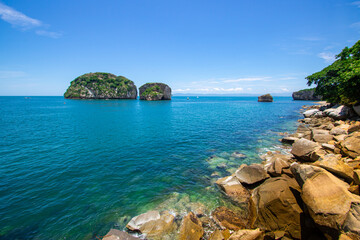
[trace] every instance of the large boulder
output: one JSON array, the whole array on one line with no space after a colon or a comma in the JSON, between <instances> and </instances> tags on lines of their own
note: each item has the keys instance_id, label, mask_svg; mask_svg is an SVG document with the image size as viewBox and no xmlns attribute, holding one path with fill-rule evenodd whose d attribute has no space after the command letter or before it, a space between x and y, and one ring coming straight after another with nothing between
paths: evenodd
<instances>
[{"instance_id":1,"label":"large boulder","mask_svg":"<svg viewBox=\"0 0 360 240\"><path fill-rule=\"evenodd\" d=\"M299 187L295 180L293 179L282 177L278 178L272 178L267 180L253 191L252 197L257 210L257 217L255 225L263 229L270 231L284 231L296 239L301 239L301 220L302 210L298 204L292 191L300 191Z\"/></svg>"},{"instance_id":2,"label":"large boulder","mask_svg":"<svg viewBox=\"0 0 360 240\"><path fill-rule=\"evenodd\" d=\"M201 239L204 233L204 232L201 221L198 219L194 213L190 212L187 216L185 216L181 224L179 236L178 240L197 240Z\"/></svg>"},{"instance_id":3,"label":"large boulder","mask_svg":"<svg viewBox=\"0 0 360 240\"><path fill-rule=\"evenodd\" d=\"M351 183L353 180L353 168L349 166L342 161L341 156L339 153L338 155L332 154L327 154L314 163L314 165L319 166L327 170L335 175L344 179L348 182Z\"/></svg>"},{"instance_id":4,"label":"large boulder","mask_svg":"<svg viewBox=\"0 0 360 240\"><path fill-rule=\"evenodd\" d=\"M343 154L352 158L356 158L356 157L360 156L360 132L354 132L349 136L339 143L341 150Z\"/></svg>"},{"instance_id":5,"label":"large boulder","mask_svg":"<svg viewBox=\"0 0 360 240\"><path fill-rule=\"evenodd\" d=\"M309 118L314 116L315 114L319 112L319 110L317 109L312 109L305 111L303 114L305 118Z\"/></svg>"},{"instance_id":6,"label":"large boulder","mask_svg":"<svg viewBox=\"0 0 360 240\"><path fill-rule=\"evenodd\" d=\"M122 76L117 76L110 73L105 73L97 72L95 73L89 73L78 77L72 81L70 86L64 94L64 98L75 99L137 99L137 89L134 82Z\"/></svg>"},{"instance_id":7,"label":"large boulder","mask_svg":"<svg viewBox=\"0 0 360 240\"><path fill-rule=\"evenodd\" d=\"M324 113L325 115L337 120L347 119L345 118L349 117L351 110L349 107L342 105L337 105L333 107L328 109L324 110Z\"/></svg>"},{"instance_id":8,"label":"large boulder","mask_svg":"<svg viewBox=\"0 0 360 240\"><path fill-rule=\"evenodd\" d=\"M312 129L312 140L316 142L323 143L327 143L332 140L333 140L333 134L332 136L328 130L318 129Z\"/></svg>"},{"instance_id":9,"label":"large boulder","mask_svg":"<svg viewBox=\"0 0 360 240\"><path fill-rule=\"evenodd\" d=\"M268 152L268 153L260 157L264 160L265 160L264 164L264 168L271 176L275 177L279 176L283 173L283 169L289 168L290 167L290 163L294 161L291 155L287 155L283 154Z\"/></svg>"},{"instance_id":10,"label":"large boulder","mask_svg":"<svg viewBox=\"0 0 360 240\"><path fill-rule=\"evenodd\" d=\"M242 229L247 227L248 223L247 219L243 219L241 215L237 214L231 210L223 206L222 207L218 207L212 212L212 216L215 221L218 225L224 229L228 229L236 231L237 230Z\"/></svg>"},{"instance_id":11,"label":"large boulder","mask_svg":"<svg viewBox=\"0 0 360 240\"><path fill-rule=\"evenodd\" d=\"M292 96L293 98L293 100L309 100L316 101L321 100L321 96L319 96L315 95L315 89L303 89L305 90L296 91L298 92L293 92Z\"/></svg>"},{"instance_id":12,"label":"large boulder","mask_svg":"<svg viewBox=\"0 0 360 240\"><path fill-rule=\"evenodd\" d=\"M359 212L360 197L353 194L348 191L349 185L337 178L326 170L319 167L309 165L293 163L291 169L294 174L296 179L302 187L302 191L301 195L302 199L306 205L310 215L319 228L327 235L332 237L334 239L339 236L340 231L351 232L351 233L360 234L360 210Z\"/></svg>"},{"instance_id":13,"label":"large boulder","mask_svg":"<svg viewBox=\"0 0 360 240\"><path fill-rule=\"evenodd\" d=\"M248 189L245 188L236 177L232 175L233 176L228 176L217 180L216 183L225 193L228 196L234 201L240 204L241 205L245 204L247 206L249 203L250 197L251 195Z\"/></svg>"},{"instance_id":14,"label":"large boulder","mask_svg":"<svg viewBox=\"0 0 360 240\"><path fill-rule=\"evenodd\" d=\"M126 232L115 229L111 229L103 238L102 240L139 240L139 238L132 236L127 233Z\"/></svg>"},{"instance_id":15,"label":"large boulder","mask_svg":"<svg viewBox=\"0 0 360 240\"><path fill-rule=\"evenodd\" d=\"M174 226L174 216L167 211L162 212L154 211L150 211L130 219L132 220L126 226L129 230L133 231L137 231L145 235L154 239L158 239L163 235L173 230Z\"/></svg>"},{"instance_id":16,"label":"large boulder","mask_svg":"<svg viewBox=\"0 0 360 240\"><path fill-rule=\"evenodd\" d=\"M266 94L258 97L258 102L273 102L273 98L270 94Z\"/></svg>"},{"instance_id":17,"label":"large boulder","mask_svg":"<svg viewBox=\"0 0 360 240\"><path fill-rule=\"evenodd\" d=\"M147 83L143 85L139 88L140 101L141 100L146 100L150 101L161 100L171 100L171 88L167 85L163 83Z\"/></svg>"},{"instance_id":18,"label":"large boulder","mask_svg":"<svg viewBox=\"0 0 360 240\"><path fill-rule=\"evenodd\" d=\"M263 233L261 230L257 228L258 229L245 229L239 230L235 232L230 236L229 240L262 240L263 238Z\"/></svg>"},{"instance_id":19,"label":"large boulder","mask_svg":"<svg viewBox=\"0 0 360 240\"><path fill-rule=\"evenodd\" d=\"M239 167L239 168L235 173L236 178L239 179L240 182L248 185L257 183L269 177L269 176L265 170L264 169L262 165L258 164L246 165L244 164Z\"/></svg>"},{"instance_id":20,"label":"large boulder","mask_svg":"<svg viewBox=\"0 0 360 240\"><path fill-rule=\"evenodd\" d=\"M321 150L321 147L316 143L312 141L302 138L300 139L295 141L295 142L292 146L292 148L291 153L296 157L301 160L306 161L315 161L319 159L322 154L326 155L325 154L324 150Z\"/></svg>"}]
</instances>

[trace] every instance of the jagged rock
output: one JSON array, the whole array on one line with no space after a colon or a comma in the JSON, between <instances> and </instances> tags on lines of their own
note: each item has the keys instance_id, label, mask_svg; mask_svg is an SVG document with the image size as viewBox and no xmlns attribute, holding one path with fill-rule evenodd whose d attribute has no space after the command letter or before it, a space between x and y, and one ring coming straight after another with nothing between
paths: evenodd
<instances>
[{"instance_id":1,"label":"jagged rock","mask_svg":"<svg viewBox=\"0 0 360 240\"><path fill-rule=\"evenodd\" d=\"M266 94L258 97L258 102L273 102L273 98L270 94Z\"/></svg>"},{"instance_id":2,"label":"jagged rock","mask_svg":"<svg viewBox=\"0 0 360 240\"><path fill-rule=\"evenodd\" d=\"M216 183L226 194L228 196L234 201L240 204L244 204L247 206L249 203L250 198L251 194L250 194L249 190L246 189L235 176L229 176L217 180Z\"/></svg>"},{"instance_id":3,"label":"jagged rock","mask_svg":"<svg viewBox=\"0 0 360 240\"><path fill-rule=\"evenodd\" d=\"M282 170L285 168L289 168L290 166L290 164L293 160L291 156L292 155L277 154L272 153L268 153L264 156L261 157L265 160L264 167L264 169L272 176L279 176L282 174Z\"/></svg>"},{"instance_id":4,"label":"jagged rock","mask_svg":"<svg viewBox=\"0 0 360 240\"><path fill-rule=\"evenodd\" d=\"M313 89L303 89L305 90L296 91L298 92L293 92L292 96L294 100L308 100L317 101L321 100L321 96L319 96L315 95L315 90Z\"/></svg>"},{"instance_id":5,"label":"jagged rock","mask_svg":"<svg viewBox=\"0 0 360 240\"><path fill-rule=\"evenodd\" d=\"M300 239L301 237L301 219L302 211L296 200L291 189L299 191L301 190L295 180L290 178L280 177L278 178L272 178L267 180L261 185L254 189L252 196L255 205L257 209L257 217L255 225L267 231L287 231L293 238Z\"/></svg>"},{"instance_id":6,"label":"jagged rock","mask_svg":"<svg viewBox=\"0 0 360 240\"><path fill-rule=\"evenodd\" d=\"M137 89L134 82L122 76L117 76L113 74L96 72L97 73L91 73L85 74L79 77L72 81L70 86L64 94L64 98L75 99L137 99Z\"/></svg>"},{"instance_id":7,"label":"jagged rock","mask_svg":"<svg viewBox=\"0 0 360 240\"><path fill-rule=\"evenodd\" d=\"M167 85L163 83L147 83L143 85L139 88L139 89L140 100L147 100L151 101L158 100L171 100L171 88Z\"/></svg>"},{"instance_id":8,"label":"jagged rock","mask_svg":"<svg viewBox=\"0 0 360 240\"><path fill-rule=\"evenodd\" d=\"M328 109L324 110L324 114L336 120L341 120L345 119L349 116L350 112L350 108L342 105L341 106L337 105L333 107Z\"/></svg>"},{"instance_id":9,"label":"jagged rock","mask_svg":"<svg viewBox=\"0 0 360 240\"><path fill-rule=\"evenodd\" d=\"M228 229L236 231L237 230L241 229L246 228L248 224L248 220L247 219L239 218L242 216L237 214L231 210L223 206L219 207L218 207L212 212L212 216L215 221L218 225L224 229Z\"/></svg>"},{"instance_id":10,"label":"jagged rock","mask_svg":"<svg viewBox=\"0 0 360 240\"><path fill-rule=\"evenodd\" d=\"M331 129L330 134L335 135L340 135L347 134L347 131L344 129L340 127L333 127L335 128Z\"/></svg>"},{"instance_id":11,"label":"jagged rock","mask_svg":"<svg viewBox=\"0 0 360 240\"><path fill-rule=\"evenodd\" d=\"M334 139L338 142L342 141L349 135L341 134L343 135L334 136Z\"/></svg>"},{"instance_id":12,"label":"jagged rock","mask_svg":"<svg viewBox=\"0 0 360 240\"><path fill-rule=\"evenodd\" d=\"M262 240L263 238L263 232L258 228L256 229L252 230L248 229L245 229L239 230L235 232L230 236L229 240Z\"/></svg>"},{"instance_id":13,"label":"jagged rock","mask_svg":"<svg viewBox=\"0 0 360 240\"><path fill-rule=\"evenodd\" d=\"M334 151L335 150L335 146L331 144L328 144L324 143L323 142L322 147L327 150Z\"/></svg>"},{"instance_id":14,"label":"jagged rock","mask_svg":"<svg viewBox=\"0 0 360 240\"><path fill-rule=\"evenodd\" d=\"M269 176L261 165L257 164L248 165L242 164L239 169L235 172L235 176L238 178L241 183L250 184L254 184L259 182L269 177Z\"/></svg>"},{"instance_id":15,"label":"jagged rock","mask_svg":"<svg viewBox=\"0 0 360 240\"><path fill-rule=\"evenodd\" d=\"M319 112L319 110L317 109L312 109L305 111L303 114L305 118L310 118L314 116L315 114Z\"/></svg>"},{"instance_id":16,"label":"jagged rock","mask_svg":"<svg viewBox=\"0 0 360 240\"><path fill-rule=\"evenodd\" d=\"M356 122L351 124L348 129L348 133L353 133L351 132L359 131L360 129L360 122L358 121Z\"/></svg>"},{"instance_id":17,"label":"jagged rock","mask_svg":"<svg viewBox=\"0 0 360 240\"><path fill-rule=\"evenodd\" d=\"M212 234L209 239L210 240L226 240L230 237L230 233L228 229L224 230L222 230L216 229Z\"/></svg>"},{"instance_id":18,"label":"jagged rock","mask_svg":"<svg viewBox=\"0 0 360 240\"><path fill-rule=\"evenodd\" d=\"M291 169L294 174L297 181L302 187L302 191L301 196L309 211L311 217L322 231L333 238L337 238L341 230L354 233L359 234L360 224L360 212L358 207L360 202L359 196L352 194L347 190L349 185L337 178L326 170L319 167L302 164L293 163Z\"/></svg>"},{"instance_id":19,"label":"jagged rock","mask_svg":"<svg viewBox=\"0 0 360 240\"><path fill-rule=\"evenodd\" d=\"M335 175L344 179L348 182L351 183L353 180L353 168L344 163L341 159L341 155L339 154L337 155L333 154L329 154L322 157L317 161L313 164L315 165L323 168L327 170Z\"/></svg>"},{"instance_id":20,"label":"jagged rock","mask_svg":"<svg viewBox=\"0 0 360 240\"><path fill-rule=\"evenodd\" d=\"M123 231L122 231L115 229L111 229L103 238L102 240L138 240L139 238L134 237Z\"/></svg>"},{"instance_id":21,"label":"jagged rock","mask_svg":"<svg viewBox=\"0 0 360 240\"><path fill-rule=\"evenodd\" d=\"M299 139L300 138L292 137L285 137L281 139L281 142L289 144L293 144L295 141Z\"/></svg>"},{"instance_id":22,"label":"jagged rock","mask_svg":"<svg viewBox=\"0 0 360 240\"><path fill-rule=\"evenodd\" d=\"M333 136L329 134L329 132L328 130L318 129L312 129L312 139L316 142L323 143L327 143L332 140L333 140Z\"/></svg>"},{"instance_id":23,"label":"jagged rock","mask_svg":"<svg viewBox=\"0 0 360 240\"><path fill-rule=\"evenodd\" d=\"M360 132L354 132L349 136L339 143L341 148L342 153L352 158L356 158L356 157L360 156Z\"/></svg>"},{"instance_id":24,"label":"jagged rock","mask_svg":"<svg viewBox=\"0 0 360 240\"><path fill-rule=\"evenodd\" d=\"M137 216L131 219L131 221L127 224L127 228L133 231L138 231L145 235L149 237L155 238L159 238L160 237L164 234L172 230L174 226L174 216L167 211L160 213L157 211L150 211L143 214Z\"/></svg>"},{"instance_id":25,"label":"jagged rock","mask_svg":"<svg viewBox=\"0 0 360 240\"><path fill-rule=\"evenodd\" d=\"M179 236L179 240L198 240L203 237L204 232L201 221L198 219L194 213L190 212L183 220L181 224Z\"/></svg>"},{"instance_id":26,"label":"jagged rock","mask_svg":"<svg viewBox=\"0 0 360 240\"><path fill-rule=\"evenodd\" d=\"M307 161L314 161L318 160L321 155L326 153L322 153L320 147L317 143L301 138L303 139L296 140L292 147L291 153L296 157L302 160Z\"/></svg>"}]
</instances>

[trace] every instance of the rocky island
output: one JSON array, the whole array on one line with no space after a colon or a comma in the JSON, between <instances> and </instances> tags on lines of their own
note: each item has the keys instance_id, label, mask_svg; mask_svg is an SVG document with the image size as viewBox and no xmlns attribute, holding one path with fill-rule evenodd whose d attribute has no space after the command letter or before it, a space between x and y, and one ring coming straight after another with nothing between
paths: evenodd
<instances>
[{"instance_id":1,"label":"rocky island","mask_svg":"<svg viewBox=\"0 0 360 240\"><path fill-rule=\"evenodd\" d=\"M273 102L273 98L270 94L266 94L258 97L258 102Z\"/></svg>"},{"instance_id":2,"label":"rocky island","mask_svg":"<svg viewBox=\"0 0 360 240\"><path fill-rule=\"evenodd\" d=\"M315 95L315 88L311 88L313 89L305 89L295 92L293 92L292 96L294 101L295 100L310 100L317 101L321 100L321 96L319 96Z\"/></svg>"},{"instance_id":3,"label":"rocky island","mask_svg":"<svg viewBox=\"0 0 360 240\"><path fill-rule=\"evenodd\" d=\"M171 100L171 88L167 85L163 83L147 83L143 85L142 85L139 89L140 100L157 101L155 100Z\"/></svg>"},{"instance_id":4,"label":"rocky island","mask_svg":"<svg viewBox=\"0 0 360 240\"><path fill-rule=\"evenodd\" d=\"M63 97L70 99L137 99L137 89L134 82L122 76L117 76L113 74L109 73L96 72L94 73L88 73L80 76L71 82L71 84L65 93Z\"/></svg>"}]
</instances>

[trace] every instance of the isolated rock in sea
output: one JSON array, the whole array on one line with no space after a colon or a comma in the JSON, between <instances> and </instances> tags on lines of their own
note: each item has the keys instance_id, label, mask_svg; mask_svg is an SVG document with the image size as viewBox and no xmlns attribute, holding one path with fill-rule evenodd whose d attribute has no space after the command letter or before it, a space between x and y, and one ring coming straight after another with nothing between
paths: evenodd
<instances>
[{"instance_id":1,"label":"isolated rock in sea","mask_svg":"<svg viewBox=\"0 0 360 240\"><path fill-rule=\"evenodd\" d=\"M350 193L348 190L349 185L336 177L324 169L314 166L294 163L291 167L296 179L302 187L302 191L301 196L309 211L310 215L315 222L324 233L331 236L333 239L337 238L341 230L357 234L360 234L360 211L359 207L360 201L360 197Z\"/></svg>"},{"instance_id":2,"label":"isolated rock in sea","mask_svg":"<svg viewBox=\"0 0 360 240\"><path fill-rule=\"evenodd\" d=\"M267 180L253 191L252 197L257 210L257 217L255 225L263 229L270 231L287 231L294 239L301 239L301 221L302 211L292 191L300 191L300 188L295 180L290 178L280 177L278 178L272 178Z\"/></svg>"},{"instance_id":3,"label":"isolated rock in sea","mask_svg":"<svg viewBox=\"0 0 360 240\"><path fill-rule=\"evenodd\" d=\"M263 232L258 228L256 229L245 229L239 230L233 233L228 240L259 240L263 239Z\"/></svg>"},{"instance_id":4,"label":"isolated rock in sea","mask_svg":"<svg viewBox=\"0 0 360 240\"><path fill-rule=\"evenodd\" d=\"M89 73L78 77L72 81L70 86L64 94L64 98L75 99L137 99L137 89L134 82L122 76L117 76L110 73L105 73L97 72L95 73Z\"/></svg>"},{"instance_id":5,"label":"isolated rock in sea","mask_svg":"<svg viewBox=\"0 0 360 240\"><path fill-rule=\"evenodd\" d=\"M273 102L273 98L270 94L266 94L258 97L258 102Z\"/></svg>"},{"instance_id":6,"label":"isolated rock in sea","mask_svg":"<svg viewBox=\"0 0 360 240\"><path fill-rule=\"evenodd\" d=\"M246 165L244 164L240 166L240 167L235 173L236 178L238 178L241 183L249 184L254 184L259 182L267 178L269 178L269 176L265 170L264 169L262 165L258 164Z\"/></svg>"},{"instance_id":7,"label":"isolated rock in sea","mask_svg":"<svg viewBox=\"0 0 360 240\"><path fill-rule=\"evenodd\" d=\"M321 100L321 96L319 96L315 95L315 89L303 89L305 90L296 91L298 92L293 92L292 96L294 100L311 100L316 101Z\"/></svg>"},{"instance_id":8,"label":"isolated rock in sea","mask_svg":"<svg viewBox=\"0 0 360 240\"><path fill-rule=\"evenodd\" d=\"M163 83L147 83L143 85L139 88L140 101L141 100L146 100L150 101L161 100L171 100L171 88L167 85Z\"/></svg>"},{"instance_id":9,"label":"isolated rock in sea","mask_svg":"<svg viewBox=\"0 0 360 240\"><path fill-rule=\"evenodd\" d=\"M242 229L247 227L248 221L247 219L243 219L241 215L236 213L229 209L223 206L217 208L212 212L212 216L216 223L224 229L228 229L236 231L237 230Z\"/></svg>"},{"instance_id":10,"label":"isolated rock in sea","mask_svg":"<svg viewBox=\"0 0 360 240\"><path fill-rule=\"evenodd\" d=\"M142 214L131 219L131 221L127 224L127 228L133 231L138 231L145 235L149 237L158 238L170 231L174 228L174 216L167 211L162 212L161 214L157 211L149 211L149 212Z\"/></svg>"},{"instance_id":11,"label":"isolated rock in sea","mask_svg":"<svg viewBox=\"0 0 360 240\"><path fill-rule=\"evenodd\" d=\"M194 240L198 240L203 237L204 232L201 221L198 219L194 213L190 212L187 216L185 216L181 224L179 236L178 240L188 240L192 239Z\"/></svg>"},{"instance_id":12,"label":"isolated rock in sea","mask_svg":"<svg viewBox=\"0 0 360 240\"><path fill-rule=\"evenodd\" d=\"M139 238L134 237L123 231L122 231L115 229L111 229L103 238L102 240L139 240Z\"/></svg>"}]
</instances>

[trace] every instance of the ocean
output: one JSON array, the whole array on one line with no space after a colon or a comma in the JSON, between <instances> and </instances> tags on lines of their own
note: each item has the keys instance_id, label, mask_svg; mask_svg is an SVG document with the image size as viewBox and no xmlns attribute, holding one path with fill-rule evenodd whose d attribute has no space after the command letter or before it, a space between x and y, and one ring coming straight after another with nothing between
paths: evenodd
<instances>
[{"instance_id":1,"label":"ocean","mask_svg":"<svg viewBox=\"0 0 360 240\"><path fill-rule=\"evenodd\" d=\"M301 106L313 102L294 101L289 97L275 97L273 103L258 103L256 97L182 97L178 96L169 101L160 101L152 102L136 100L71 100L60 97L0 97L0 239L95 239L106 234L110 228L123 229L128 221L134 216L152 209L169 209L180 212L188 211L190 206L198 204L210 210L226 201L214 183L217 179L231 174L243 163L249 164L261 161L259 155L275 150L286 151L280 147L280 133L294 131L301 116L300 111Z\"/></svg>"}]
</instances>

